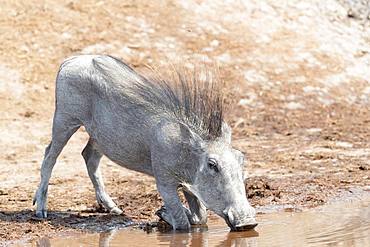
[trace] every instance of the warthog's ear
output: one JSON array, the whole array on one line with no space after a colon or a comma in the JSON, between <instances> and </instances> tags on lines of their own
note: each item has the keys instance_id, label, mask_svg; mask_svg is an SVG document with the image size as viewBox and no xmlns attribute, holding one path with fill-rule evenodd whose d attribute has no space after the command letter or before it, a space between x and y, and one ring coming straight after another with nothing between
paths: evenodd
<instances>
[{"instance_id":1,"label":"warthog's ear","mask_svg":"<svg viewBox=\"0 0 370 247\"><path fill-rule=\"evenodd\" d=\"M156 148L168 151L171 150L173 153L184 148L190 151L196 151L202 152L204 149L204 142L201 137L192 131L186 124L170 122L166 120L162 120L155 129L155 139L156 145L155 143Z\"/></svg>"},{"instance_id":2,"label":"warthog's ear","mask_svg":"<svg viewBox=\"0 0 370 247\"><path fill-rule=\"evenodd\" d=\"M227 123L225 122L222 123L221 132L222 132L221 135L221 140L226 143L229 144L231 144L231 129Z\"/></svg>"},{"instance_id":3,"label":"warthog's ear","mask_svg":"<svg viewBox=\"0 0 370 247\"><path fill-rule=\"evenodd\" d=\"M197 134L192 131L187 125L181 123L180 125L181 135L181 139L183 144L188 144L190 148L194 151L196 151L203 152L204 148L204 142L202 138Z\"/></svg>"},{"instance_id":4,"label":"warthog's ear","mask_svg":"<svg viewBox=\"0 0 370 247\"><path fill-rule=\"evenodd\" d=\"M232 153L233 152L235 156L238 161L238 162L242 167L244 166L245 154L240 151L236 149L232 149Z\"/></svg>"}]
</instances>

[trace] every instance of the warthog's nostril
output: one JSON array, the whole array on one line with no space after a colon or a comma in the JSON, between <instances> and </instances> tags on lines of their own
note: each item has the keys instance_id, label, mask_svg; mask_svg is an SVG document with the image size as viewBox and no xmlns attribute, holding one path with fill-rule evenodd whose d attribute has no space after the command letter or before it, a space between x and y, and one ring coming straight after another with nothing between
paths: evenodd
<instances>
[{"instance_id":1,"label":"warthog's nostril","mask_svg":"<svg viewBox=\"0 0 370 247\"><path fill-rule=\"evenodd\" d=\"M244 231L253 229L259 224L257 223L252 223L254 224L250 224L241 226L237 226L233 228L230 229L233 231Z\"/></svg>"}]
</instances>

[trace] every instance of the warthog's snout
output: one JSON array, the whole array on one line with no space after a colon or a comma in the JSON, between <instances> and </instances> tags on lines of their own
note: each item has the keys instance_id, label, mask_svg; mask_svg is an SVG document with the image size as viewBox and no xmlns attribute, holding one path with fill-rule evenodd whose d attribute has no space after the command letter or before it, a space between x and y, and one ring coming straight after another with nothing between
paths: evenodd
<instances>
[{"instance_id":1,"label":"warthog's snout","mask_svg":"<svg viewBox=\"0 0 370 247\"><path fill-rule=\"evenodd\" d=\"M255 219L255 209L249 206L249 207L244 210L237 209L231 208L226 209L223 213L223 217L228 225L231 229L233 231L242 231L249 230L255 228L258 224Z\"/></svg>"}]
</instances>

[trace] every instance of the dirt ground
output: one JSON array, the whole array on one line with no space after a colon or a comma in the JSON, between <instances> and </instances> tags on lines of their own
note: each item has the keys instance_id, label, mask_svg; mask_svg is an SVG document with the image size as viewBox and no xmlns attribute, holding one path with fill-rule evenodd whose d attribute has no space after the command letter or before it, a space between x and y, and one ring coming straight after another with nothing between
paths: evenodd
<instances>
[{"instance_id":1,"label":"dirt ground","mask_svg":"<svg viewBox=\"0 0 370 247\"><path fill-rule=\"evenodd\" d=\"M344 194L370 193L370 42L369 5L368 1L288 1L257 1L229 2L205 0L167 1L76 1L0 1L0 149L0 242L24 238L34 238L63 231L98 231L125 226L131 222L157 221L154 211L162 205L154 184L154 179L122 168L103 158L101 166L109 194L124 211L122 216L107 215L97 206L93 189L80 153L88 138L83 129L74 135L58 159L49 187L49 219L41 221L34 218L32 199L39 180L39 172L44 150L50 140L51 120L54 108L54 81L59 64L67 57L74 54L105 53L119 57L140 70L145 67L184 61L184 65L190 67L197 62L218 64L221 78L226 81L228 107L227 118L233 129L234 146L246 153L248 158L245 171L248 177L246 184L249 201L262 212L266 209L298 210L323 204Z\"/></svg>"}]
</instances>

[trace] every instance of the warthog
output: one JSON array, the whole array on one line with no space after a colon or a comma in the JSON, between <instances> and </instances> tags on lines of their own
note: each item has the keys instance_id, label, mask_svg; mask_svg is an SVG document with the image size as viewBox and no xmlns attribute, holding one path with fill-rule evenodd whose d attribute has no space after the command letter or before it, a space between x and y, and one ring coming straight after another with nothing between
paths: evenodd
<instances>
[{"instance_id":1,"label":"warthog","mask_svg":"<svg viewBox=\"0 0 370 247\"><path fill-rule=\"evenodd\" d=\"M165 204L156 214L176 229L189 229L192 224L205 224L207 220L207 208L224 218L232 230L250 229L256 226L255 211L247 201L242 172L244 155L231 147L231 130L223 119L223 111L222 96L215 83L205 82L179 72L176 75L176 84L162 79L150 79L139 74L123 62L113 57L100 55L82 55L69 58L60 67L56 81L56 105L52 130L52 140L46 149L41 169L41 181L32 203L37 203L36 216L43 218L48 216L46 206L48 185L52 170L58 156L67 142L80 126L84 126L90 138L82 153L91 180L95 189L97 201L112 213L118 214L122 213L104 189L103 179L99 170L99 162L103 154L121 166L156 177L157 188ZM178 190L181 187L190 208L184 207L178 195Z\"/></svg>"}]
</instances>

